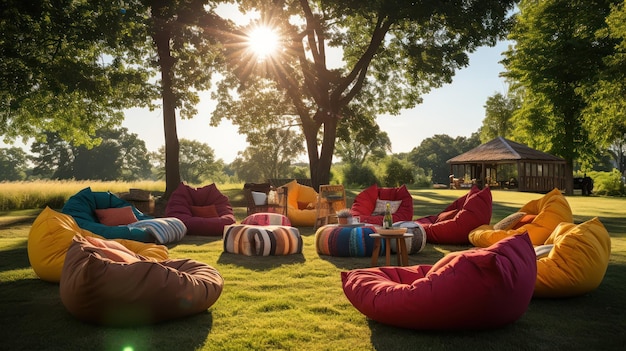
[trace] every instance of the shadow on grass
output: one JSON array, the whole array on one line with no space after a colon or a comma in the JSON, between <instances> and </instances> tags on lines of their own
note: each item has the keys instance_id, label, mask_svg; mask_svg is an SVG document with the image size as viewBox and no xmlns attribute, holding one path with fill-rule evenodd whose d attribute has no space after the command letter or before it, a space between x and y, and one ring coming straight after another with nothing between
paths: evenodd
<instances>
[{"instance_id":1,"label":"shadow on grass","mask_svg":"<svg viewBox=\"0 0 626 351\"><path fill-rule=\"evenodd\" d=\"M626 294L626 264L610 264L602 284L596 289L584 295L575 297L547 299L532 298L525 314L515 323L498 328L480 331L431 331L404 329L382 324L372 320L368 320L373 348L377 350L399 350L414 349L418 344L420 349L481 350L536 350L574 349L578 350L593 349L617 350L622 348L626 337L625 331L626 310L623 298ZM595 335L613 335L613 338L599 338Z\"/></svg>"},{"instance_id":2,"label":"shadow on grass","mask_svg":"<svg viewBox=\"0 0 626 351\"><path fill-rule=\"evenodd\" d=\"M213 317L210 312L204 312L197 315L152 325L122 328L110 327L84 323L70 315L63 305L60 296L58 284L49 283L36 279L24 279L16 281L0 283L0 304L2 308L2 325L11 326L11 330L18 331L22 337L14 338L8 328L2 328L0 335L3 341L3 349L12 350L53 350L72 349L81 349L122 350L130 346L135 350L166 349L194 350L205 342L212 329ZM32 335L37 335L38 331L32 329L33 325L38 326L46 325L45 338L24 336L30 334L23 332L30 330Z\"/></svg>"},{"instance_id":3,"label":"shadow on grass","mask_svg":"<svg viewBox=\"0 0 626 351\"><path fill-rule=\"evenodd\" d=\"M24 241L23 248L21 245L10 249L4 250L0 250L0 271L7 271L30 268L30 262L28 256L26 245L26 241Z\"/></svg>"},{"instance_id":4,"label":"shadow on grass","mask_svg":"<svg viewBox=\"0 0 626 351\"><path fill-rule=\"evenodd\" d=\"M264 271L273 269L285 265L290 265L299 263L303 263L306 261L303 254L296 254L281 256L249 256L237 254L222 252L217 261L217 263L227 265L234 265L256 271Z\"/></svg>"}]
</instances>

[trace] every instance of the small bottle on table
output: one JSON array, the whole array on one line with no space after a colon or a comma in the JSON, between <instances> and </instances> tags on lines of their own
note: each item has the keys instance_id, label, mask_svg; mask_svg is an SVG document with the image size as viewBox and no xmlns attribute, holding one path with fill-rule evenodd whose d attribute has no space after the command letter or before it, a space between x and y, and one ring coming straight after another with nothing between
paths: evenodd
<instances>
[{"instance_id":1,"label":"small bottle on table","mask_svg":"<svg viewBox=\"0 0 626 351\"><path fill-rule=\"evenodd\" d=\"M393 226L393 220L391 212L390 203L386 203L386 207L385 214L383 220L383 228L386 229L391 229Z\"/></svg>"}]
</instances>

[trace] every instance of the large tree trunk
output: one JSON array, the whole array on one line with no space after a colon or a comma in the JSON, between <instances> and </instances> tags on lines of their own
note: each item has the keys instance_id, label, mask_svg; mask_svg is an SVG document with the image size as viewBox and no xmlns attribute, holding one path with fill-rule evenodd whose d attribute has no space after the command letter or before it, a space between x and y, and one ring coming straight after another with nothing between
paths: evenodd
<instances>
[{"instance_id":1,"label":"large tree trunk","mask_svg":"<svg viewBox=\"0 0 626 351\"><path fill-rule=\"evenodd\" d=\"M172 89L173 85L173 68L175 60L171 55L170 40L171 36L166 21L161 21L157 18L155 28L153 32L153 39L156 45L161 73L162 102L165 142L165 169L166 187L163 199L168 199L171 194L179 185L181 181L179 159L179 142L177 134L176 119L176 102L174 93Z\"/></svg>"},{"instance_id":2,"label":"large tree trunk","mask_svg":"<svg viewBox=\"0 0 626 351\"><path fill-rule=\"evenodd\" d=\"M305 136L309 158L310 172L312 185L317 191L320 185L329 184L330 180L330 172L332 164L336 138L337 122L336 117L330 117L318 111L314 119L308 122L303 122L303 131ZM322 135L323 135L321 150L318 150L317 139L319 128L315 120L323 120L322 128L324 128ZM337 116L336 113L331 116Z\"/></svg>"}]
</instances>

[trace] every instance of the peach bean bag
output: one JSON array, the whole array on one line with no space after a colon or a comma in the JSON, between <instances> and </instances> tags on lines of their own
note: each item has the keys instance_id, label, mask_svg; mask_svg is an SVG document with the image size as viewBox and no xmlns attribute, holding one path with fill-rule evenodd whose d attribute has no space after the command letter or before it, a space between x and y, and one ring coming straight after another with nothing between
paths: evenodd
<instances>
[{"instance_id":1,"label":"peach bean bag","mask_svg":"<svg viewBox=\"0 0 626 351\"><path fill-rule=\"evenodd\" d=\"M187 235L208 236L221 236L225 226L236 223L233 210L228 198L219 191L214 183L200 188L194 188L182 183L172 193L166 207L166 216L178 218L184 223L187 228Z\"/></svg>"},{"instance_id":2,"label":"peach bean bag","mask_svg":"<svg viewBox=\"0 0 626 351\"><path fill-rule=\"evenodd\" d=\"M80 228L72 216L58 212L46 207L38 216L32 224L29 234L27 246L28 255L31 266L39 278L43 280L56 283L60 281L61 274L67 251L75 235L80 235L88 237L104 238L85 229ZM133 252L155 260L164 260L168 258L168 250L165 246L123 239L115 239L113 240Z\"/></svg>"},{"instance_id":3,"label":"peach bean bag","mask_svg":"<svg viewBox=\"0 0 626 351\"><path fill-rule=\"evenodd\" d=\"M537 271L535 253L527 235L520 235L503 240L488 248L468 250L449 254L433 265L420 265L409 267L398 267L394 266L358 269L341 273L343 291L355 308L369 318L381 323L406 328L422 330L453 330L488 329L502 326L515 322L525 313L532 297Z\"/></svg>"},{"instance_id":4,"label":"peach bean bag","mask_svg":"<svg viewBox=\"0 0 626 351\"><path fill-rule=\"evenodd\" d=\"M399 208L392 214L393 222L408 221L412 220L414 210L412 197L405 185L396 188L390 187L378 187L377 184L373 184L355 196L351 209L353 216L360 216L360 222L379 225L382 225L384 215L380 214L374 213L377 204L377 200L400 201Z\"/></svg>"},{"instance_id":5,"label":"peach bean bag","mask_svg":"<svg viewBox=\"0 0 626 351\"><path fill-rule=\"evenodd\" d=\"M469 244L468 234L474 229L482 225L490 223L492 214L492 195L489 186L480 190L477 186L473 186L468 193L460 197L444 209L441 213L416 219L415 222L422 225L427 235L427 240L430 243L447 244Z\"/></svg>"},{"instance_id":6,"label":"peach bean bag","mask_svg":"<svg viewBox=\"0 0 626 351\"><path fill-rule=\"evenodd\" d=\"M317 209L316 211L318 193L311 187L297 183L298 181L294 180L284 185L287 187L287 214L292 226L314 226L317 218Z\"/></svg>"},{"instance_id":7,"label":"peach bean bag","mask_svg":"<svg viewBox=\"0 0 626 351\"><path fill-rule=\"evenodd\" d=\"M534 296L551 298L576 296L585 294L595 289L601 284L608 266L611 250L611 240L608 232L597 217L578 225L571 223L560 223L544 243L551 246L550 251L544 256L538 257L537 268L537 278L535 286Z\"/></svg>"},{"instance_id":8,"label":"peach bean bag","mask_svg":"<svg viewBox=\"0 0 626 351\"><path fill-rule=\"evenodd\" d=\"M174 259L157 262L151 261L137 255L115 242L91 237L83 237L76 235L67 253L60 282L60 295L62 303L73 316L84 322L110 326L134 326L160 322L204 312L218 300L223 288L223 279L217 270L206 264L188 259Z\"/></svg>"},{"instance_id":9,"label":"peach bean bag","mask_svg":"<svg viewBox=\"0 0 626 351\"><path fill-rule=\"evenodd\" d=\"M487 224L481 226L471 231L468 237L471 244L478 247L486 247L493 244L498 241L510 236L522 234L527 232L531 239L533 245L542 245L547 239L560 222L564 222L573 223L573 215L570 206L566 199L556 187L551 191L540 198L529 202L522 207L518 212L522 212L533 218L528 222L510 229L494 229L494 226Z\"/></svg>"}]
</instances>

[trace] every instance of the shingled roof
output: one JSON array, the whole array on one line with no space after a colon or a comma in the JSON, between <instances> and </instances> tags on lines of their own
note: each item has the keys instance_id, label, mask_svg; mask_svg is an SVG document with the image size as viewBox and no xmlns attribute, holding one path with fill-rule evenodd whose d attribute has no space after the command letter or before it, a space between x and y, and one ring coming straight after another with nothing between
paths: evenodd
<instances>
[{"instance_id":1,"label":"shingled roof","mask_svg":"<svg viewBox=\"0 0 626 351\"><path fill-rule=\"evenodd\" d=\"M544 152L533 149L527 146L504 138L500 136L469 151L448 160L447 163L455 164L460 163L477 163L486 162L501 163L504 161L517 161L522 160L537 161L564 162L564 159Z\"/></svg>"}]
</instances>

